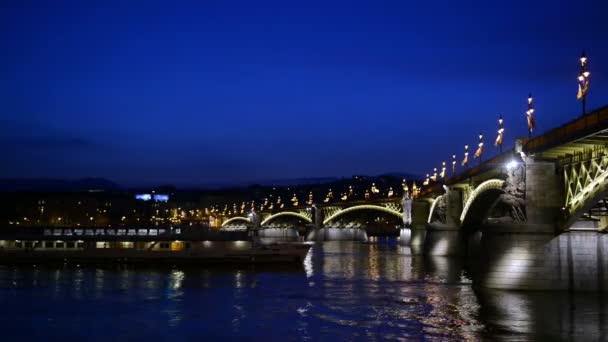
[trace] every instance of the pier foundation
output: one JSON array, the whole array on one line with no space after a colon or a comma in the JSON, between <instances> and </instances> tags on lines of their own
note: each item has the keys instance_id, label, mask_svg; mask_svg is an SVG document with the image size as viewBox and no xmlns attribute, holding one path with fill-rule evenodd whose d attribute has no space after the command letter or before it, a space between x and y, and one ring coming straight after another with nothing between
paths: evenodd
<instances>
[{"instance_id":1,"label":"pier foundation","mask_svg":"<svg viewBox=\"0 0 608 342\"><path fill-rule=\"evenodd\" d=\"M435 224L436 223L427 225L427 226L423 250L425 254L435 256L457 256L463 254L464 246L464 242L461 236L461 231L459 227L455 225Z\"/></svg>"},{"instance_id":2,"label":"pier foundation","mask_svg":"<svg viewBox=\"0 0 608 342\"><path fill-rule=\"evenodd\" d=\"M479 249L478 268L474 273L474 282L476 286L501 289L522 290L562 290L585 291L608 291L608 235L593 231L568 231L556 236L551 225L527 225L511 226L483 226Z\"/></svg>"}]
</instances>

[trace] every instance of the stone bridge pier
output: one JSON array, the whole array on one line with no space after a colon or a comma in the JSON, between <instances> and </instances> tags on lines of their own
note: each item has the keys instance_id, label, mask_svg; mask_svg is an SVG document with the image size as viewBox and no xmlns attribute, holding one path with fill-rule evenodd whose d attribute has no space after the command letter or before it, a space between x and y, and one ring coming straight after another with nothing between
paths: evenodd
<instances>
[{"instance_id":1,"label":"stone bridge pier","mask_svg":"<svg viewBox=\"0 0 608 342\"><path fill-rule=\"evenodd\" d=\"M524 168L525 180L525 219L506 222L489 219L481 224L478 251L478 260L472 262L475 284L483 287L507 289L535 289L539 290L554 289L572 289L571 278L568 269L572 267L569 263L568 253L583 246L569 246L565 237L572 233L558 233L558 221L563 197L556 165L552 162L535 161L530 158L525 158L525 162L520 166Z\"/></svg>"},{"instance_id":2,"label":"stone bridge pier","mask_svg":"<svg viewBox=\"0 0 608 342\"><path fill-rule=\"evenodd\" d=\"M417 254L422 254L425 240L427 232L426 227L431 205L430 201L421 200L419 201L413 201L411 209L411 224L400 229L400 235L399 244L411 247L412 253Z\"/></svg>"},{"instance_id":3,"label":"stone bridge pier","mask_svg":"<svg viewBox=\"0 0 608 342\"><path fill-rule=\"evenodd\" d=\"M527 157L519 164L524 176L525 190L524 194L525 204L524 216L518 219L488 215L497 202L492 204L475 233L479 238L468 242L477 244L475 258L468 258L475 286L490 288L521 290L563 290L586 291L608 291L608 236L595 229L578 229L577 224L568 226L564 217L568 209L564 207L565 200L562 174L557 163ZM463 231L467 232L467 227L463 226Z\"/></svg>"},{"instance_id":4,"label":"stone bridge pier","mask_svg":"<svg viewBox=\"0 0 608 342\"><path fill-rule=\"evenodd\" d=\"M424 242L424 254L435 256L462 255L465 249L465 245L463 242L463 236L459 220L462 209L462 193L459 188L444 186L445 193L434 200L433 209L429 215L426 226L427 233Z\"/></svg>"},{"instance_id":5,"label":"stone bridge pier","mask_svg":"<svg viewBox=\"0 0 608 342\"><path fill-rule=\"evenodd\" d=\"M497 164L490 174L474 179L461 179L459 183L454 183L444 186L441 194L433 199L418 198L412 205L412 226L401 230L401 243L410 245L413 253L466 259L476 287L521 290L567 290L608 291L608 235L590 227L606 223L577 219L565 203L563 169L554 161L514 155L511 165ZM602 198L608 195L607 190L596 196L587 195L590 203L585 206L579 204L583 212L600 198L608 211L608 202Z\"/></svg>"}]
</instances>

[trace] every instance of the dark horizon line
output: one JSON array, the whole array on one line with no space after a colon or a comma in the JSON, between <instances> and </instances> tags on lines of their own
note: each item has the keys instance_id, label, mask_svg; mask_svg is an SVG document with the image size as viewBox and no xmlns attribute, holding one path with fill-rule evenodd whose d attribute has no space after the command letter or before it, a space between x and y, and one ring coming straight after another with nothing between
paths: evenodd
<instances>
[{"instance_id":1,"label":"dark horizon line","mask_svg":"<svg viewBox=\"0 0 608 342\"><path fill-rule=\"evenodd\" d=\"M397 176L401 177L406 176L407 181L417 181L423 179L421 176L406 172L387 172L382 174L372 175L356 174L345 176L305 177L272 179L253 181L235 181L215 182L203 184L183 183L180 184L168 182L145 182L146 184L135 184L131 182L116 182L109 178L99 177L66 178L48 177L25 177L21 178L13 177L6 177L0 178L0 191L5 191L13 182L26 183L31 183L20 185L31 186L37 182L42 183L47 182L46 186L59 185L50 183L63 183L67 186L82 182L107 182L106 187L111 188L119 188L125 190L130 190L147 189L165 187L173 187L179 190L215 190L235 188L245 188L255 186L294 186L316 184L352 178L358 176L366 177Z\"/></svg>"}]
</instances>

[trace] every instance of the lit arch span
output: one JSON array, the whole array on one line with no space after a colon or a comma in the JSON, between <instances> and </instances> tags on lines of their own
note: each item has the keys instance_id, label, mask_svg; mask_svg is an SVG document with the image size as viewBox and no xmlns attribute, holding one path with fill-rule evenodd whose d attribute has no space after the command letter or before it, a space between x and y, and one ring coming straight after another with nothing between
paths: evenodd
<instances>
[{"instance_id":1,"label":"lit arch span","mask_svg":"<svg viewBox=\"0 0 608 342\"><path fill-rule=\"evenodd\" d=\"M346 213L358 210L374 210L381 211L387 213L392 214L401 218L403 217L402 212L396 210L381 206L375 205L359 205L350 207L337 212L327 218L323 222L323 224L327 224L336 218Z\"/></svg>"},{"instance_id":2,"label":"lit arch span","mask_svg":"<svg viewBox=\"0 0 608 342\"><path fill-rule=\"evenodd\" d=\"M463 222L471 206L477 197L484 192L491 189L502 189L503 183L504 185L504 180L496 179L490 179L480 184L473 190L471 194L468 198L465 204L460 217L460 221Z\"/></svg>"},{"instance_id":3,"label":"lit arch span","mask_svg":"<svg viewBox=\"0 0 608 342\"><path fill-rule=\"evenodd\" d=\"M233 217L229 219L222 223L222 228L230 223L237 221L244 221L247 223L251 222L250 221L247 217Z\"/></svg>"},{"instance_id":4,"label":"lit arch span","mask_svg":"<svg viewBox=\"0 0 608 342\"><path fill-rule=\"evenodd\" d=\"M312 219L302 214L293 212L280 212L270 216L261 222L261 225L264 225L270 221L273 220L278 217L283 216L292 216L297 217L307 222L308 223L312 223Z\"/></svg>"},{"instance_id":5,"label":"lit arch span","mask_svg":"<svg viewBox=\"0 0 608 342\"><path fill-rule=\"evenodd\" d=\"M427 222L430 223L432 219L434 211L438 202L442 199L444 195L441 195L434 199L431 205Z\"/></svg>"}]
</instances>

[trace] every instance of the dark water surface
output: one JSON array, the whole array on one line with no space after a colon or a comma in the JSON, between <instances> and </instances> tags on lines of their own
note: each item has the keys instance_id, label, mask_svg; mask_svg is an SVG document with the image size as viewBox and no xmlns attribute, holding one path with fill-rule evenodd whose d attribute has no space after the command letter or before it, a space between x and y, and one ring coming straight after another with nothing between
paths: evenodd
<instances>
[{"instance_id":1,"label":"dark water surface","mask_svg":"<svg viewBox=\"0 0 608 342\"><path fill-rule=\"evenodd\" d=\"M173 340L235 340L268 341L303 340L470 340L562 340L583 341L608 339L608 300L605 295L556 292L531 293L496 291L474 291L461 263L452 259L412 256L409 249L397 246L395 242L382 240L375 244L362 244L355 242L330 242L314 245L303 267L239 268L154 268L106 266L100 268L90 267L0 267L0 303L2 310L0 325L3 341L22 340Z\"/></svg>"}]
</instances>

